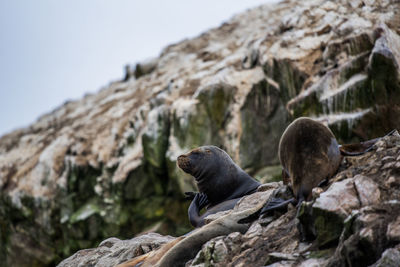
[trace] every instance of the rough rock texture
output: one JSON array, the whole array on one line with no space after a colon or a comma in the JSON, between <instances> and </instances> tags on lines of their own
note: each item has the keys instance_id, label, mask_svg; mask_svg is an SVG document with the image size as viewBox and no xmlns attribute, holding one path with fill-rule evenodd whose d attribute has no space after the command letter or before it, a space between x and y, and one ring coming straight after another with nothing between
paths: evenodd
<instances>
[{"instance_id":1,"label":"rough rock texture","mask_svg":"<svg viewBox=\"0 0 400 267\"><path fill-rule=\"evenodd\" d=\"M158 250L143 249L139 251L136 246L146 246L149 234L132 239L128 242L120 241L114 245L109 246L114 253L105 253L102 245L95 249L79 251L70 257L64 260L59 266L70 266L83 265L94 262L101 266L108 264L112 260L120 263L126 261L120 266L133 266L144 258L146 263L142 266L152 266L156 264L158 259L163 258L157 252L164 253L176 248L179 243L180 239L186 244L180 249L181 253L174 253L173 258L168 260L166 266L181 266L173 259L178 258L182 260L183 254L193 254L182 263L184 263L194 257L203 244L211 238L236 232L246 232L250 225L249 223L237 223L241 218L245 218L254 213L253 209L258 206L261 208L267 201L276 188L282 187L282 183L274 183L270 183L260 187L258 191L251 195L243 197L236 205L233 210L220 212L207 217L207 225L192 231L184 236L174 239L169 236L165 238L159 235L155 235L155 243L153 247L159 248L160 243L165 243L165 240L170 241ZM127 261L127 254L132 256L132 251L136 251L131 258L140 257L133 259L134 263ZM101 242L107 244L117 238L111 238ZM121 255L119 251L128 252ZM163 250L167 247L171 249ZM155 234L150 236L153 238ZM174 245L170 248L171 244Z\"/></svg>"},{"instance_id":2,"label":"rough rock texture","mask_svg":"<svg viewBox=\"0 0 400 267\"><path fill-rule=\"evenodd\" d=\"M366 1L285 1L275 5L258 7L236 16L226 23L199 36L167 47L158 58L137 65L134 71L128 68L125 79L110 84L97 93L63 105L26 128L9 133L0 139L0 266L40 266L53 265L80 248L95 247L102 240L111 236L129 238L145 230L157 231L164 234L180 235L190 229L186 215L187 203L183 201L182 192L195 189L193 180L176 167L176 156L196 146L210 144L224 148L241 167L258 177L279 178L277 150L280 135L291 120L302 115L310 116L327 123L341 142L356 141L380 136L394 128L400 129L400 36L399 2L394 0ZM369 197L369 190L382 185L367 173L351 181L344 181L326 193L328 203L337 203L329 194L346 187L349 191L348 197L356 201L332 217L340 221L353 209L385 200L386 189ZM316 222L306 233L331 246L339 232L335 230L328 241L320 231L324 225ZM317 203L304 210L304 220L313 220L315 216L331 211L319 209ZM393 155L382 161L387 170L394 170L398 157ZM281 227L293 225L294 211L280 218ZM385 181L387 185L397 186L397 174ZM396 240L396 228L394 223L390 228L390 240ZM274 254L271 261L281 258L288 262L292 261L290 257ZM361 226L362 215L361 211L352 221ZM249 259L266 259L257 255L245 255ZM349 247L341 244L342 258ZM293 253L292 248L286 247L282 254ZM279 248L279 244L267 243L265 250L270 246ZM395 209L395 203L381 209Z\"/></svg>"},{"instance_id":3,"label":"rough rock texture","mask_svg":"<svg viewBox=\"0 0 400 267\"><path fill-rule=\"evenodd\" d=\"M133 258L157 249L162 245L174 239L172 236L164 236L154 233L150 233L128 240L120 240L117 238L110 238L102 241L96 249L87 249L79 251L69 258L61 262L58 266L60 267L83 266L88 266L107 267L114 266Z\"/></svg>"},{"instance_id":4,"label":"rough rock texture","mask_svg":"<svg viewBox=\"0 0 400 267\"><path fill-rule=\"evenodd\" d=\"M253 223L249 230L243 235L237 233L231 235L210 240L201 250L190 266L259 266L273 264L279 264L274 266L330 266L368 266L372 264L376 266L398 266L400 251L399 229L400 203L400 156L400 135L396 134L378 142L376 151L354 158L346 158L341 167L343 170L335 176L322 194L313 201L302 205L310 207L307 211L302 210L299 214L299 223L296 218L296 210L290 210L282 215L276 213L272 221L267 224L261 219ZM297 226L298 222L304 229L312 227L315 237L305 242L300 242L300 237ZM360 192L371 190L371 184L373 188L370 201L364 201L364 196ZM392 160L383 164L390 156ZM395 160L392 155L397 155Z\"/></svg>"},{"instance_id":5,"label":"rough rock texture","mask_svg":"<svg viewBox=\"0 0 400 267\"><path fill-rule=\"evenodd\" d=\"M385 137L375 145L374 150L362 156L345 158L338 172L324 188L320 188L321 192L315 199L302 205L299 213L292 207L286 212L276 212L264 218L255 219L244 231L235 231L212 238L204 244L193 259L186 262L186 266L333 266L398 266L400 257L400 137L397 131L394 135ZM258 203L263 203L272 196L287 192L287 187L280 183L266 183L255 193L242 199L232 211L218 213L208 217L206 227L212 226L211 222L228 215L254 208ZM109 259L96 255L80 256L84 249L65 260L65 264L72 264L80 257L83 263L94 258L101 264ZM308 239L302 241L299 229L303 231L311 231L313 236L308 235ZM366 200L364 192L370 192L371 197ZM193 234L189 234L186 239Z\"/></svg>"}]
</instances>

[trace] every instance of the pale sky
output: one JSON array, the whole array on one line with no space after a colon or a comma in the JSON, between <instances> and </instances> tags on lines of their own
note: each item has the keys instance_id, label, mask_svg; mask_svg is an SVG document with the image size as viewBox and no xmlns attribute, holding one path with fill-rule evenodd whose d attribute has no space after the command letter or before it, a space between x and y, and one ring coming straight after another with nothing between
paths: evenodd
<instances>
[{"instance_id":1,"label":"pale sky","mask_svg":"<svg viewBox=\"0 0 400 267\"><path fill-rule=\"evenodd\" d=\"M52 110L67 100L78 99L88 92L96 92L111 81L123 78L123 67L148 58L158 56L162 48L185 38L195 37L210 28L216 27L236 14L248 9L271 1L265 0L204 0L200 1L188 0L148 0L144 1L130 0L0 0L0 136L16 128L27 126L35 121L39 116Z\"/></svg>"}]
</instances>

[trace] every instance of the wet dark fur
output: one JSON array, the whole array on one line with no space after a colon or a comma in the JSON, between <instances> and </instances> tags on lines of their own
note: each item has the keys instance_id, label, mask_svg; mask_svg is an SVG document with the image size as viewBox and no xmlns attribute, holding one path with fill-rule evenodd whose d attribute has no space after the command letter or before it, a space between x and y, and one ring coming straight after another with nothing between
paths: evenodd
<instances>
[{"instance_id":1,"label":"wet dark fur","mask_svg":"<svg viewBox=\"0 0 400 267\"><path fill-rule=\"evenodd\" d=\"M277 198L272 200L261 210L260 214L284 208L290 203L300 205L303 200L308 200L312 197L311 192L314 187L320 186L324 183L336 173L338 169L343 156L356 156L361 155L371 150L374 144L382 138L377 138L354 144L338 145L336 139L330 129L321 123L308 118L303 117L295 120L287 127L281 138L279 145L279 158L283 168L282 173L282 177L284 184L291 183L295 198L287 200ZM386 135L390 135L395 131L392 131Z\"/></svg>"},{"instance_id":2,"label":"wet dark fur","mask_svg":"<svg viewBox=\"0 0 400 267\"><path fill-rule=\"evenodd\" d=\"M293 191L298 201L309 200L311 196L311 190L319 184L325 179L329 178L334 175L338 168L342 159L338 144L335 137L328 127L325 126L321 123L308 118L298 118L290 124L282 135L279 145L279 159L284 169L289 175L291 182Z\"/></svg>"},{"instance_id":3,"label":"wet dark fur","mask_svg":"<svg viewBox=\"0 0 400 267\"><path fill-rule=\"evenodd\" d=\"M233 161L225 151L215 146L202 146L191 151L186 154L179 156L177 163L181 169L195 178L199 192L205 194L207 198L207 210L206 215L233 208L234 204L242 197L255 191L259 187L260 183L246 173L237 165ZM189 217L192 218L198 215L196 209L202 209L197 204L192 202L192 209L189 207ZM196 227L204 224L204 216L200 216L199 220L190 220ZM235 201L229 201L229 200L238 199Z\"/></svg>"}]
</instances>

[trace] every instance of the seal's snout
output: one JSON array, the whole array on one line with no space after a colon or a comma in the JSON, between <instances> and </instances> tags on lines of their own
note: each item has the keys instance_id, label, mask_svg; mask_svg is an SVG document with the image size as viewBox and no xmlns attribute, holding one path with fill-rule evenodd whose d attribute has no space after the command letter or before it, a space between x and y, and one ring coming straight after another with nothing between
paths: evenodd
<instances>
[{"instance_id":1,"label":"seal's snout","mask_svg":"<svg viewBox=\"0 0 400 267\"><path fill-rule=\"evenodd\" d=\"M180 155L180 157L179 155L177 159L178 165L182 163L183 162L187 161L188 160L186 155Z\"/></svg>"},{"instance_id":2,"label":"seal's snout","mask_svg":"<svg viewBox=\"0 0 400 267\"><path fill-rule=\"evenodd\" d=\"M186 155L179 155L177 159L177 163L178 167L182 169L184 172L189 173L190 173L190 160L188 156Z\"/></svg>"}]
</instances>

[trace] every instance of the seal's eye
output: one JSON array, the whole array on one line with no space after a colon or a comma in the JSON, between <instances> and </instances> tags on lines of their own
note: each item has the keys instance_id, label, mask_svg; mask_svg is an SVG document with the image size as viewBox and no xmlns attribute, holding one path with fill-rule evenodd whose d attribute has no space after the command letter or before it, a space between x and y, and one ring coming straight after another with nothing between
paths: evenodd
<instances>
[{"instance_id":1,"label":"seal's eye","mask_svg":"<svg viewBox=\"0 0 400 267\"><path fill-rule=\"evenodd\" d=\"M212 150L207 149L204 151L209 154L213 153L210 151Z\"/></svg>"}]
</instances>

